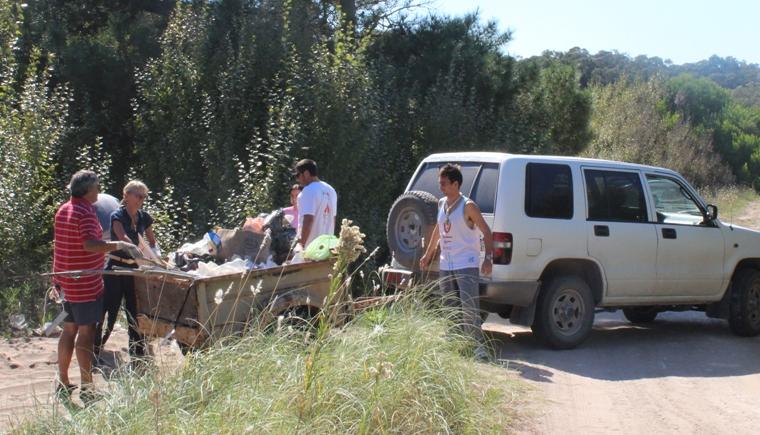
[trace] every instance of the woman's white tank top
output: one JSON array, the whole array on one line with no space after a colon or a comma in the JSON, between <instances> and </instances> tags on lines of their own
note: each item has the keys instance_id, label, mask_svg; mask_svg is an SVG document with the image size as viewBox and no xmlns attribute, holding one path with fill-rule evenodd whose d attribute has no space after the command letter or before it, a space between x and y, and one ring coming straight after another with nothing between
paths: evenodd
<instances>
[{"instance_id":1,"label":"woman's white tank top","mask_svg":"<svg viewBox=\"0 0 760 435\"><path fill-rule=\"evenodd\" d=\"M469 199L462 194L457 204L447 217L446 212L446 197L442 198L439 202L437 221L439 230L441 251L440 258L440 270L455 270L479 267L480 245L480 232L476 227L470 228L467 224L464 213L465 205Z\"/></svg>"}]
</instances>

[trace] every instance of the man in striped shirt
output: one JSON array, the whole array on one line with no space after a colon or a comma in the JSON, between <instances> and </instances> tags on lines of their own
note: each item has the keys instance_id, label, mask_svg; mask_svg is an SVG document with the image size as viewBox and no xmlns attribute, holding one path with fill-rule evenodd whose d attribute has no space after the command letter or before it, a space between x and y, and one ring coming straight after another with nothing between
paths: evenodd
<instances>
[{"instance_id":1,"label":"man in striped shirt","mask_svg":"<svg viewBox=\"0 0 760 435\"><path fill-rule=\"evenodd\" d=\"M89 273L85 271L99 271L103 269L104 261L104 253L119 249L139 255L138 249L132 244L121 241L109 242L102 240L102 230L92 203L97 201L99 187L97 175L91 171L82 170L74 174L69 185L71 196L70 200L61 206L55 215L54 230L54 257L53 268L56 273L76 271L84 271L75 275L55 274L54 282L57 289L63 294L64 310L68 313L58 345L58 361L59 375L56 392L59 396L68 397L75 386L69 380L68 371L72 356L75 352L80 368L82 387L81 398L85 401L91 395L93 347L95 332L95 325L103 314L103 281L101 273Z\"/></svg>"}]
</instances>

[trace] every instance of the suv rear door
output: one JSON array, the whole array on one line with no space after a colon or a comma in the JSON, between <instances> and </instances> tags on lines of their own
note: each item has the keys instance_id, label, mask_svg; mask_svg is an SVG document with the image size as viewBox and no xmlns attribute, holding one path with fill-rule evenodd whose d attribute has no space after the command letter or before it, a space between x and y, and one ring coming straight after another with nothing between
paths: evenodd
<instances>
[{"instance_id":1,"label":"suv rear door","mask_svg":"<svg viewBox=\"0 0 760 435\"><path fill-rule=\"evenodd\" d=\"M649 221L645 195L640 172L633 170L587 167L582 167L585 184L587 204L587 245L589 255L597 260L603 267L607 282L607 299L629 299L634 300L638 297L651 297L655 292L656 280L657 237L654 226Z\"/></svg>"},{"instance_id":2,"label":"suv rear door","mask_svg":"<svg viewBox=\"0 0 760 435\"><path fill-rule=\"evenodd\" d=\"M654 205L657 221L655 225L658 239L657 268L657 295L678 297L699 296L717 296L723 292L723 271L725 244L721 229L716 225L704 223L704 211L684 183L676 178L652 173L646 175L651 201Z\"/></svg>"}]
</instances>

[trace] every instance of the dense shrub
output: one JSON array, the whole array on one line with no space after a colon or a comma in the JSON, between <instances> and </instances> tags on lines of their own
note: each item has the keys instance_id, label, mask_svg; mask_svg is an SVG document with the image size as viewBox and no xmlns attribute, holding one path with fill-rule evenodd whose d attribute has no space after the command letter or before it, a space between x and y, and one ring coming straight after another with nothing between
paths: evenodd
<instances>
[{"instance_id":1,"label":"dense shrub","mask_svg":"<svg viewBox=\"0 0 760 435\"><path fill-rule=\"evenodd\" d=\"M657 78L644 82L620 81L612 85L592 87L593 103L593 113L591 119L591 128L595 136L584 154L593 157L654 165L670 168L680 172L692 182L699 186L724 185L733 182L734 178L729 168L714 149L712 140L707 132L699 131L677 115L673 115L664 107L667 91L662 81Z\"/></svg>"},{"instance_id":2,"label":"dense shrub","mask_svg":"<svg viewBox=\"0 0 760 435\"><path fill-rule=\"evenodd\" d=\"M46 286L36 273L44 269L50 258L52 233L52 221L55 210L65 196L63 176L58 170L61 140L67 131L67 104L71 92L64 86L50 86L50 71L40 67L41 54L39 50L31 50L28 67L21 69L15 59L14 52L17 46L19 33L17 21L22 9L17 2L2 2L0 6L0 86L0 162L0 195L3 199L0 203L0 286L3 296L0 300L0 327L4 325L10 311L22 311L36 315Z\"/></svg>"}]
</instances>

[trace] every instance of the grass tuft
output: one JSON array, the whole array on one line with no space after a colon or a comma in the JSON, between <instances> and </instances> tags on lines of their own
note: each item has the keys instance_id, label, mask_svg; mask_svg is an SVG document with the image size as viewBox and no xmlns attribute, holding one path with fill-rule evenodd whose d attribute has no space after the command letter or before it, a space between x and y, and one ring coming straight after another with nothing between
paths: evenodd
<instances>
[{"instance_id":1,"label":"grass tuft","mask_svg":"<svg viewBox=\"0 0 760 435\"><path fill-rule=\"evenodd\" d=\"M178 372L167 375L155 370L142 376L120 376L110 383L102 401L71 416L44 412L16 430L25 433L399 433L499 433L507 431L515 410L507 408L506 400L515 390L503 370L474 363L471 357L473 342L455 332L452 312L432 305L418 290L409 294L392 305L362 312L345 325L331 329L321 339L303 330L289 328L267 333L254 331L244 338L221 341L204 351L191 354Z\"/></svg>"}]
</instances>

